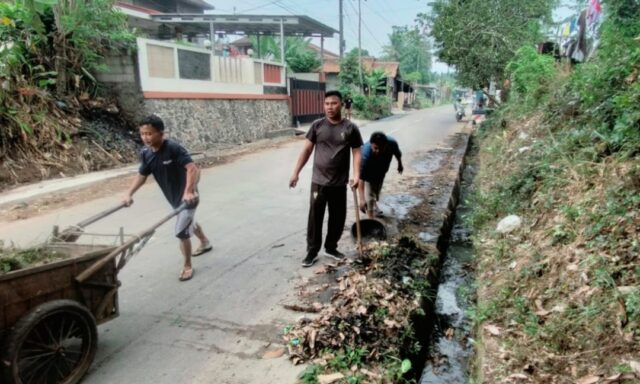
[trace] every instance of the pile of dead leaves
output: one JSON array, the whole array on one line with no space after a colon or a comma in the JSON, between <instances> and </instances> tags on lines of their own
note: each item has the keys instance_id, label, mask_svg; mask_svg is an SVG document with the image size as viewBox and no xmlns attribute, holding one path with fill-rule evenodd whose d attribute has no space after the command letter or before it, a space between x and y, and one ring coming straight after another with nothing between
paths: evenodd
<instances>
[{"instance_id":1,"label":"pile of dead leaves","mask_svg":"<svg viewBox=\"0 0 640 384\"><path fill-rule=\"evenodd\" d=\"M339 287L328 305L322 306L316 303L314 308L320 311L314 319L305 317L285 333L284 338L288 347L289 355L294 364L311 362L321 367L324 373L346 370L348 374L359 374L376 382L398 382L385 379L389 377L385 363L391 360L398 362L399 375L405 374L411 367L408 360L403 362L406 346L417 346L411 322L412 313L422 312L423 287L428 287L428 280L431 269L426 265L432 259L410 238L402 238L396 246L384 243L367 246L362 259L355 263L353 270L338 278Z\"/></svg>"}]
</instances>

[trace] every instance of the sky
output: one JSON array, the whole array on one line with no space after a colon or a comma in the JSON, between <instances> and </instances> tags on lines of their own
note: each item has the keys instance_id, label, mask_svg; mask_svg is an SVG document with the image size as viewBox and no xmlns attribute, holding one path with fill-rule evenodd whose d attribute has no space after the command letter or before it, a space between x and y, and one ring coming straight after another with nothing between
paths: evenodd
<instances>
[{"instance_id":1,"label":"sky","mask_svg":"<svg viewBox=\"0 0 640 384\"><path fill-rule=\"evenodd\" d=\"M388 45L392 26L415 25L414 21L418 13L430 11L427 5L430 0L360 0L362 15L362 48L368 50L373 56L380 57L383 53L383 46ZM305 15L313 18L339 31L339 0L205 0L216 8L212 13L223 14L291 15ZM344 0L344 31L347 51L358 46L358 0ZM335 53L339 53L339 37L337 33L333 38L325 38L324 48ZM438 61L433 54L432 72L447 72L449 69L447 65ZM554 19L558 20L575 12L563 7L554 12ZM562 0L561 3L573 5L577 0ZM313 39L313 44L320 45L319 39Z\"/></svg>"},{"instance_id":2,"label":"sky","mask_svg":"<svg viewBox=\"0 0 640 384\"><path fill-rule=\"evenodd\" d=\"M413 25L417 14L428 11L427 0L360 0L362 13L362 48L368 50L371 55L378 57L383 55L383 46L389 44L389 36L393 26ZM230 14L305 15L311 17L339 31L339 0L205 0L217 8L211 13ZM344 8L344 38L346 42L346 52L358 46L358 0L343 0ZM324 48L337 54L339 54L339 36L337 32L333 38L325 38ZM432 66L435 71L446 72L448 66L435 62ZM313 44L320 45L319 39L313 39Z\"/></svg>"}]
</instances>

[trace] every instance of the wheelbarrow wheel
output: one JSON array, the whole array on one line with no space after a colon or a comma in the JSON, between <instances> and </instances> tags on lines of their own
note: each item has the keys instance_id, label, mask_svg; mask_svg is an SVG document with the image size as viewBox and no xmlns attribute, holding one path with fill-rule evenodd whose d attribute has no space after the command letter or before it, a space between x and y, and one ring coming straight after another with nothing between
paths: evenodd
<instances>
[{"instance_id":1,"label":"wheelbarrow wheel","mask_svg":"<svg viewBox=\"0 0 640 384\"><path fill-rule=\"evenodd\" d=\"M42 304L18 321L12 330L7 341L5 355L2 360L4 371L4 382L15 384L45 383L50 384L73 384L79 382L89 368L95 356L97 348L97 329L95 319L88 309L75 301L67 300L57 300Z\"/></svg>"}]
</instances>

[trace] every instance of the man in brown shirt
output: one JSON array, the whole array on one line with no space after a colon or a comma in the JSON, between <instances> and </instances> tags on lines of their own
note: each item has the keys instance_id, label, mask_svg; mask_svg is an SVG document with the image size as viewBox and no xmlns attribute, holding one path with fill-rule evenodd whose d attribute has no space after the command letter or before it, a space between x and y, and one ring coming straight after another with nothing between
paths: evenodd
<instances>
[{"instance_id":1,"label":"man in brown shirt","mask_svg":"<svg viewBox=\"0 0 640 384\"><path fill-rule=\"evenodd\" d=\"M361 157L360 148L363 143L361 135L357 126L347 119L343 119L341 112L342 102L342 95L337 91L330 91L325 94L324 107L325 117L314 122L307 133L303 149L299 157L289 184L291 188L295 187L299 179L299 173L304 166L315 149L307 233L307 254L302 263L303 267L309 267L315 263L322 244L322 227L325 211L328 205L329 214L327 235L324 243L325 255L337 260L342 260L346 257L336 248L343 231L346 218L347 196L347 190L346 186L349 178L349 165L351 154L353 154L353 178L351 188L357 188L359 183L360 163Z\"/></svg>"}]
</instances>

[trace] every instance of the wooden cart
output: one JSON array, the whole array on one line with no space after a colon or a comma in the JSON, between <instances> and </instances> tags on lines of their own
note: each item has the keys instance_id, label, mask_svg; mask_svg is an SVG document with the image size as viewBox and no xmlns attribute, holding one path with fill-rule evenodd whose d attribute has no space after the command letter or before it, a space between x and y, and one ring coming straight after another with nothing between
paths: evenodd
<instances>
[{"instance_id":1,"label":"wooden cart","mask_svg":"<svg viewBox=\"0 0 640 384\"><path fill-rule=\"evenodd\" d=\"M180 207L148 229L127 239L121 234L120 245L114 246L77 244L73 242L82 234L82 225L73 226L71 231L63 231L60 237L54 228L54 240L40 248L46 251L56 251L70 256L70 258L45 265L28 268L0 275L0 383L12 384L59 383L70 384L79 382L89 368L95 356L98 341L97 326L119 316L118 289L120 285L117 274L130 258L143 247L158 227L177 214L184 207ZM94 221L116 211L121 206L93 217Z\"/></svg>"}]
</instances>

